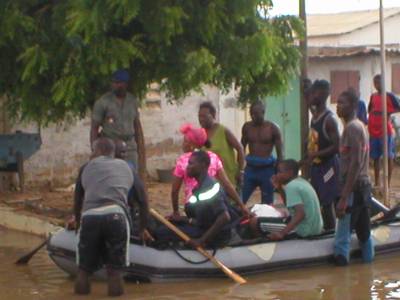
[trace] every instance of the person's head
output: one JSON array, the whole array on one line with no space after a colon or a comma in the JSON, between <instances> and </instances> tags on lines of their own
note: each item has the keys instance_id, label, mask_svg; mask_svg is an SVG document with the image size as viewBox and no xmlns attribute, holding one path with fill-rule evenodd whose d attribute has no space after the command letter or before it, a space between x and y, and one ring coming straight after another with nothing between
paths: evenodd
<instances>
[{"instance_id":1,"label":"person's head","mask_svg":"<svg viewBox=\"0 0 400 300\"><path fill-rule=\"evenodd\" d=\"M382 75L378 74L374 76L373 81L375 89L379 92L381 92L381 76Z\"/></svg>"},{"instance_id":2,"label":"person's head","mask_svg":"<svg viewBox=\"0 0 400 300\"><path fill-rule=\"evenodd\" d=\"M324 80L315 80L311 87L309 102L309 105L314 106L319 106L323 104L326 104L326 102L330 94L330 85L328 81Z\"/></svg>"},{"instance_id":3,"label":"person's head","mask_svg":"<svg viewBox=\"0 0 400 300\"><path fill-rule=\"evenodd\" d=\"M93 148L91 157L94 158L99 156L103 156L114 157L115 155L115 146L114 141L110 139L105 137L100 137L93 142Z\"/></svg>"},{"instance_id":4,"label":"person's head","mask_svg":"<svg viewBox=\"0 0 400 300\"><path fill-rule=\"evenodd\" d=\"M211 128L215 121L216 115L216 109L212 102L208 101L200 104L198 115L199 122L202 128Z\"/></svg>"},{"instance_id":5,"label":"person's head","mask_svg":"<svg viewBox=\"0 0 400 300\"><path fill-rule=\"evenodd\" d=\"M124 97L126 94L127 89L129 80L130 80L130 76L127 70L121 69L116 71L112 74L112 82L111 84L113 93L118 97Z\"/></svg>"},{"instance_id":6,"label":"person's head","mask_svg":"<svg viewBox=\"0 0 400 300\"><path fill-rule=\"evenodd\" d=\"M355 94L359 99L360 95L360 92L353 87L350 87L346 90L349 92Z\"/></svg>"},{"instance_id":7,"label":"person's head","mask_svg":"<svg viewBox=\"0 0 400 300\"><path fill-rule=\"evenodd\" d=\"M341 93L338 99L337 104L337 113L339 117L345 119L345 120L350 118L351 117L355 116L358 106L358 97L352 92L348 90L346 91Z\"/></svg>"},{"instance_id":8,"label":"person's head","mask_svg":"<svg viewBox=\"0 0 400 300\"><path fill-rule=\"evenodd\" d=\"M121 159L125 160L126 158L127 152L126 154L127 148L127 144L123 141L118 139L114 141L115 145L115 157Z\"/></svg>"},{"instance_id":9,"label":"person's head","mask_svg":"<svg viewBox=\"0 0 400 300\"><path fill-rule=\"evenodd\" d=\"M281 161L278 164L277 172L276 176L278 180L281 184L285 184L287 183L298 176L299 169L299 165L297 161L293 159L289 159Z\"/></svg>"},{"instance_id":10,"label":"person's head","mask_svg":"<svg viewBox=\"0 0 400 300\"><path fill-rule=\"evenodd\" d=\"M187 174L189 177L198 178L203 175L207 174L209 165L210 165L210 160L209 156L207 152L200 150L196 150L198 151L194 151L190 157L187 168Z\"/></svg>"},{"instance_id":11,"label":"person's head","mask_svg":"<svg viewBox=\"0 0 400 300\"><path fill-rule=\"evenodd\" d=\"M180 128L180 132L184 135L183 145L182 143L182 148L184 152L190 152L194 150L202 147L205 146L208 148L210 147L210 143L208 140L207 134L204 128L197 128L193 126L194 125L187 123L189 124L185 124Z\"/></svg>"},{"instance_id":12,"label":"person's head","mask_svg":"<svg viewBox=\"0 0 400 300\"><path fill-rule=\"evenodd\" d=\"M263 102L259 100L256 100L258 101L252 103L250 107L250 115L252 120L255 125L259 125L263 124L264 120L265 108L265 106Z\"/></svg>"}]
</instances>

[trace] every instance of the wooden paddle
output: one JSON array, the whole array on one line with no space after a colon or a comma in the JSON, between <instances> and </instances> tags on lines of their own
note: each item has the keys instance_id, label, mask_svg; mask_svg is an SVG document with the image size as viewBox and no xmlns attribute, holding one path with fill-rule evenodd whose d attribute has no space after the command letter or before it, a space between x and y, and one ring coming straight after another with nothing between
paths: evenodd
<instances>
[{"instance_id":1,"label":"wooden paddle","mask_svg":"<svg viewBox=\"0 0 400 300\"><path fill-rule=\"evenodd\" d=\"M42 248L49 242L50 238L50 235L48 238L35 248L31 251L25 255L19 258L15 263L15 264L19 265L23 265L28 263L33 256Z\"/></svg>"},{"instance_id":2,"label":"wooden paddle","mask_svg":"<svg viewBox=\"0 0 400 300\"><path fill-rule=\"evenodd\" d=\"M212 255L199 246L196 250L210 260L213 264L219 268L227 275L236 282L240 284L246 283L247 281L238 274L231 270L222 263ZM149 212L150 210L151 215L170 229L176 234L183 240L187 243L190 239L190 237L188 236L174 225L156 211L154 209L150 208Z\"/></svg>"}]
</instances>

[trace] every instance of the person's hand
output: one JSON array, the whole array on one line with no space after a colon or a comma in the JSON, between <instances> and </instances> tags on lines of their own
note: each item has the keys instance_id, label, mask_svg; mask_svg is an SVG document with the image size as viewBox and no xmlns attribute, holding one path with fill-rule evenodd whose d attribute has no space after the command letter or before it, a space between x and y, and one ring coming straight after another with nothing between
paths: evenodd
<instances>
[{"instance_id":1,"label":"person's hand","mask_svg":"<svg viewBox=\"0 0 400 300\"><path fill-rule=\"evenodd\" d=\"M249 218L251 214L249 210L246 205L242 203L240 206L240 209L242 213L243 217L248 218Z\"/></svg>"},{"instance_id":2,"label":"person's hand","mask_svg":"<svg viewBox=\"0 0 400 300\"><path fill-rule=\"evenodd\" d=\"M282 185L280 181L279 182L279 177L277 175L273 175L271 178L271 182L274 188L277 189L281 189L282 187Z\"/></svg>"},{"instance_id":3,"label":"person's hand","mask_svg":"<svg viewBox=\"0 0 400 300\"><path fill-rule=\"evenodd\" d=\"M284 239L284 234L280 232L275 232L270 234L266 237L269 239L275 241L279 241Z\"/></svg>"},{"instance_id":4,"label":"person's hand","mask_svg":"<svg viewBox=\"0 0 400 300\"><path fill-rule=\"evenodd\" d=\"M140 232L140 237L141 239L144 243L149 242L153 242L155 240L153 236L151 235L147 229L145 229Z\"/></svg>"},{"instance_id":5,"label":"person's hand","mask_svg":"<svg viewBox=\"0 0 400 300\"><path fill-rule=\"evenodd\" d=\"M71 216L65 223L65 228L68 230L75 230L77 227L77 223L75 217L76 216Z\"/></svg>"},{"instance_id":6,"label":"person's hand","mask_svg":"<svg viewBox=\"0 0 400 300\"><path fill-rule=\"evenodd\" d=\"M204 247L205 242L200 238L198 239L189 239L191 240L187 241L187 244L191 246L192 248L196 249L200 247Z\"/></svg>"},{"instance_id":7,"label":"person's hand","mask_svg":"<svg viewBox=\"0 0 400 300\"><path fill-rule=\"evenodd\" d=\"M182 218L179 212L180 211L176 211L174 212L166 218L168 219L168 220L173 222L177 222L181 221Z\"/></svg>"},{"instance_id":8,"label":"person's hand","mask_svg":"<svg viewBox=\"0 0 400 300\"><path fill-rule=\"evenodd\" d=\"M347 207L347 202L345 198L340 198L340 199L336 206L336 215L339 219L345 216Z\"/></svg>"},{"instance_id":9,"label":"person's hand","mask_svg":"<svg viewBox=\"0 0 400 300\"><path fill-rule=\"evenodd\" d=\"M314 160L317 156L317 152L309 152L307 155L305 162L306 160L306 164L310 166Z\"/></svg>"}]
</instances>

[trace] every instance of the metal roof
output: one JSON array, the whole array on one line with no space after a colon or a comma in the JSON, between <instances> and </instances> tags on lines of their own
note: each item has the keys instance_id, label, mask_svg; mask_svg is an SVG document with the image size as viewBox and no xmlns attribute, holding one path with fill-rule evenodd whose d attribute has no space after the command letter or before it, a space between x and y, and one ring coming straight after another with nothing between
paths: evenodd
<instances>
[{"instance_id":1,"label":"metal roof","mask_svg":"<svg viewBox=\"0 0 400 300\"><path fill-rule=\"evenodd\" d=\"M312 37L332 35L338 35L348 33L375 23L379 22L379 9L375 10L357 11L331 14L323 14L307 15L307 33L308 37ZM384 15L385 19L389 18L400 13L400 7L395 8L386 8L384 11Z\"/></svg>"},{"instance_id":2,"label":"metal roof","mask_svg":"<svg viewBox=\"0 0 400 300\"><path fill-rule=\"evenodd\" d=\"M372 45L370 46L362 46L340 47L318 47L314 46L308 47L308 57L313 58L327 58L357 56L361 55L376 54L380 54L380 47L377 45ZM386 53L389 54L400 55L400 44L392 44L390 45L386 45Z\"/></svg>"}]
</instances>

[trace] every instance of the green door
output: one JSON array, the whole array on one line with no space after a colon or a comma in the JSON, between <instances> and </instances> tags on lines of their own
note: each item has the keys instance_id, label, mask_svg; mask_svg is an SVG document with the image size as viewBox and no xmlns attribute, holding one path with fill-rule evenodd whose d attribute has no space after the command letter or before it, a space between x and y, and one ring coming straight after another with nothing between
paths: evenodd
<instances>
[{"instance_id":1,"label":"green door","mask_svg":"<svg viewBox=\"0 0 400 300\"><path fill-rule=\"evenodd\" d=\"M282 132L284 149L284 157L288 159L289 158L300 160L301 156L301 152L300 105L300 101L299 78L297 78L291 82L287 94L275 97L268 97L265 99L266 107L266 118L278 124Z\"/></svg>"}]
</instances>

